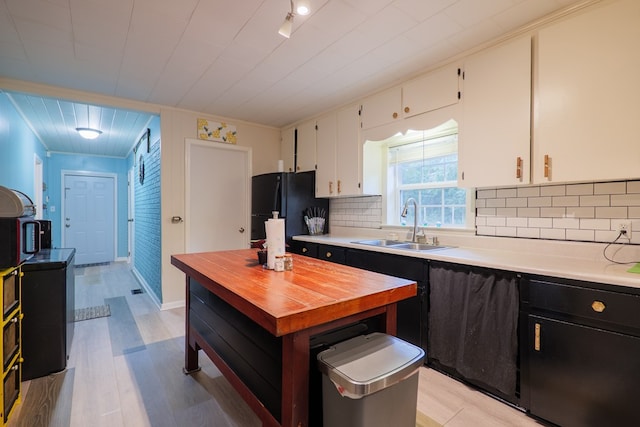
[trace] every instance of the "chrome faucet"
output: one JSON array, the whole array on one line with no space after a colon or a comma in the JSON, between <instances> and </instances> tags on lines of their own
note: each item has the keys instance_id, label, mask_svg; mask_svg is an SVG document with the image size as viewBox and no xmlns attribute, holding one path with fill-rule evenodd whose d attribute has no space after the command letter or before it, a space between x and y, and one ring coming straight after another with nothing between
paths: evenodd
<instances>
[{"instance_id":1,"label":"chrome faucet","mask_svg":"<svg viewBox=\"0 0 640 427\"><path fill-rule=\"evenodd\" d=\"M411 197L411 198L407 199L404 205L401 213L401 217L406 217L409 203L412 203L414 206L414 222L413 231L412 242L415 243L417 242L416 237L417 233L418 213L418 208L417 203L415 199Z\"/></svg>"}]
</instances>

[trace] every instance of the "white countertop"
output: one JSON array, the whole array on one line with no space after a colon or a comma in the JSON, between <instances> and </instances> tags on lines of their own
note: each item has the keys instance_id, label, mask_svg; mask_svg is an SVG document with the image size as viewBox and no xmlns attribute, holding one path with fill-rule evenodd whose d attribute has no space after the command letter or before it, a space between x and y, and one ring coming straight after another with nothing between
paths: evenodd
<instances>
[{"instance_id":1,"label":"white countertop","mask_svg":"<svg viewBox=\"0 0 640 427\"><path fill-rule=\"evenodd\" d=\"M640 259L640 248L636 245L613 245L607 249L607 255L617 261L635 261L627 264L617 264L606 260L602 253L606 244L525 239L467 236L438 236L440 245L453 246L449 248L424 251L413 251L360 244L354 241L385 237L363 230L361 234L353 233L347 235L343 232L319 236L294 236L295 240L353 248L448 262L526 273L580 280L635 288L640 290L640 274L626 272Z\"/></svg>"}]
</instances>

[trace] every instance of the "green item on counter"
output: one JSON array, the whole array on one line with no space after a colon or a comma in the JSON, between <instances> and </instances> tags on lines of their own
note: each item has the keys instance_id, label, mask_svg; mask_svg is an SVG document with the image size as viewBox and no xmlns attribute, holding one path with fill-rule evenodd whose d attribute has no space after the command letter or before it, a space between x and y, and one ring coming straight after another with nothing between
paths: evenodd
<instances>
[{"instance_id":1,"label":"green item on counter","mask_svg":"<svg viewBox=\"0 0 640 427\"><path fill-rule=\"evenodd\" d=\"M639 273L640 275L640 263L636 263L634 266L627 270L628 272L633 273Z\"/></svg>"}]
</instances>

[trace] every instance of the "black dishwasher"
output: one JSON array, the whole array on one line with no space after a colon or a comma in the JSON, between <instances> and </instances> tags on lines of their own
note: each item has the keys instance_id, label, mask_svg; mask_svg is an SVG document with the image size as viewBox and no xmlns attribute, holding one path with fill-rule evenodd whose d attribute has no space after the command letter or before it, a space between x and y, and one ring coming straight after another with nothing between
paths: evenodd
<instances>
[{"instance_id":1,"label":"black dishwasher","mask_svg":"<svg viewBox=\"0 0 640 427\"><path fill-rule=\"evenodd\" d=\"M22 265L22 311L24 316L22 322L22 355L24 359L22 371L22 379L27 380L44 376L65 369L70 350L74 330L75 292L74 263L75 249L44 249Z\"/></svg>"}]
</instances>

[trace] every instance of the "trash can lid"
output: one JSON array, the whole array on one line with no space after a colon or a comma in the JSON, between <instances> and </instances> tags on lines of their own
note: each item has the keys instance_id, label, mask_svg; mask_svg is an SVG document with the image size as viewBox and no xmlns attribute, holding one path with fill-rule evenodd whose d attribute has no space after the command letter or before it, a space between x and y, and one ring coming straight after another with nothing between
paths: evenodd
<instances>
[{"instance_id":1,"label":"trash can lid","mask_svg":"<svg viewBox=\"0 0 640 427\"><path fill-rule=\"evenodd\" d=\"M341 395L357 399L395 384L411 375L422 365L424 354L422 349L393 336L377 332L367 335L362 335L337 344L318 354L319 368L324 373L333 381Z\"/></svg>"}]
</instances>

